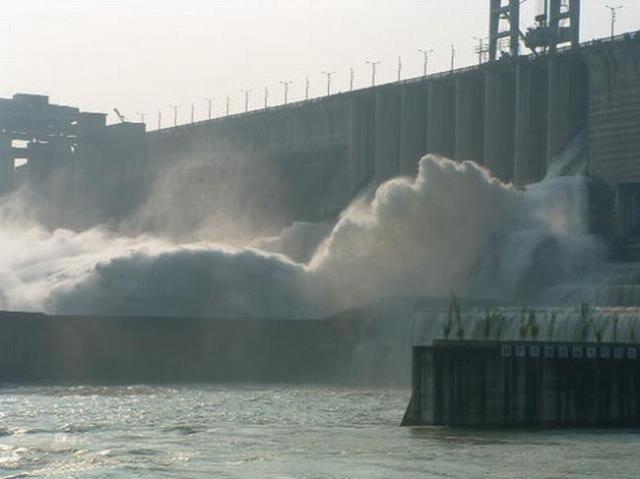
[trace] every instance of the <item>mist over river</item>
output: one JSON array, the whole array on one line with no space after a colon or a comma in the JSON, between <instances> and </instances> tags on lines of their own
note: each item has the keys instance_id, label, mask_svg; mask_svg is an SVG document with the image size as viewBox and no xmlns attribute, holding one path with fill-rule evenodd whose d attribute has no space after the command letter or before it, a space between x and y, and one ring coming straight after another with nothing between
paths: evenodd
<instances>
[{"instance_id":1,"label":"mist over river","mask_svg":"<svg viewBox=\"0 0 640 479\"><path fill-rule=\"evenodd\" d=\"M225 242L215 231L205 238L181 240L142 229L134 234L102 226L78 232L64 229L48 230L34 220L26 220L33 208L21 191L0 202L0 248L13 254L0 257L0 309L65 314L132 316L291 318L325 317L389 297L412 295L448 298L453 290L458 295L511 302L515 299L531 305L543 300L548 286L579 282L599 263L604 250L600 240L589 233L586 218L588 181L581 177L552 177L521 191L492 177L489 171L472 162L459 163L429 154L421 160L416 178L393 178L377 187L372 195L358 196L333 224L293 223L276 237L251 236L244 246Z\"/></svg>"},{"instance_id":2,"label":"mist over river","mask_svg":"<svg viewBox=\"0 0 640 479\"><path fill-rule=\"evenodd\" d=\"M139 386L96 387L30 386L3 386L0 398L0 477L48 478L272 478L506 478L637 478L640 464L637 453L640 443L639 431L563 431L541 432L507 431L462 431L434 428L413 429L398 427L411 392L405 389L359 389L315 386L195 385L171 386Z\"/></svg>"}]
</instances>

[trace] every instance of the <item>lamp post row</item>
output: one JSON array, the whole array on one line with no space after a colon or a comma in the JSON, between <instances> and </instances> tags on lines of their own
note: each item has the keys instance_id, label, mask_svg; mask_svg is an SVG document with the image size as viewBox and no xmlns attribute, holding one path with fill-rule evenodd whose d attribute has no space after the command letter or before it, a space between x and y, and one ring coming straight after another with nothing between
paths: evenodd
<instances>
[{"instance_id":1,"label":"lamp post row","mask_svg":"<svg viewBox=\"0 0 640 479\"><path fill-rule=\"evenodd\" d=\"M478 43L474 50L478 57L478 64L482 64L488 50L488 46L484 38L473 36ZM624 7L623 5L606 5L605 8L609 9L611 17L610 26L610 37L614 39L618 11ZM435 50L426 48L419 48L418 52L422 53L423 59L423 77L428 76L429 56ZM374 60L368 60L364 62L371 67L371 86L375 87L377 78L377 67L383 62ZM332 82L335 71L322 71L326 78L326 96L332 95ZM283 88L283 104L287 105L289 101L289 90L294 81L279 81ZM215 98L204 98L208 105L207 114L208 121L213 119L214 102ZM244 111L249 112L250 96L251 90L243 89L239 90L244 94ZM455 68L456 52L456 46L452 44L450 52L450 68L452 72ZM403 65L402 57L397 57L397 82L402 80ZM355 71L353 67L349 68L349 92L354 90ZM178 117L179 105L169 105L173 112L173 126L178 126ZM305 101L310 100L310 82L309 77L305 77L305 90L304 97ZM269 89L264 87L264 109L269 108ZM230 115L231 109L231 97L226 95L226 106L225 110L226 116ZM162 128L162 111L159 110L157 116L157 129ZM195 105L191 103L191 122L195 122ZM146 113L137 112L141 122L145 122Z\"/></svg>"},{"instance_id":2,"label":"lamp post row","mask_svg":"<svg viewBox=\"0 0 640 479\"><path fill-rule=\"evenodd\" d=\"M478 65L482 63L488 50L484 38L472 37L479 42L474 52L478 55ZM611 6L610 4L605 6L611 13L611 38L615 38L615 29L618 12L624 5ZM429 63L429 56L434 49L418 48L418 52L422 53L423 59L422 74L426 77L428 73ZM369 60L365 62L371 66L371 87L376 85L377 68L382 61ZM283 101L286 106L289 102L289 88L294 81L281 81L280 83L283 87ZM327 96L331 95L331 80L336 71L325 71L321 73L327 77ZM207 117L210 121L213 117L213 107L215 98L204 98L208 106ZM244 109L245 113L249 111L249 96L252 90L240 90L244 95ZM178 115L179 105L168 105L173 111L173 126L178 126ZM349 70L349 91L353 91L354 86L355 72L353 66ZM451 45L451 71L455 70L456 50L455 45ZM269 88L265 87L264 92L264 109L269 108ZM398 68L397 81L402 81L402 57L398 57ZM310 88L309 77L306 77L304 99L309 101L309 92ZM227 96L225 113L228 117L231 112L231 97ZM162 111L158 109L158 129L162 128ZM191 124L195 119L195 105L191 102ZM145 122L146 113L138 112L141 123Z\"/></svg>"},{"instance_id":3,"label":"lamp post row","mask_svg":"<svg viewBox=\"0 0 640 479\"><path fill-rule=\"evenodd\" d=\"M427 48L420 48L416 50L423 55L423 77L428 76L428 71L430 56L435 50ZM378 60L368 60L364 62L371 67L371 86L375 88L377 81L378 67L382 62ZM481 64L487 50L485 40L478 37L472 37L479 42L474 52L478 55L478 63ZM326 96L330 96L332 92L333 77L337 71L321 71L326 79ZM283 105L287 105L289 101L290 86L295 82L289 80L279 82L283 89ZM207 119L211 120L214 116L215 97L203 98L207 105ZM244 112L248 112L250 108L250 96L252 91L248 89L239 89L244 96ZM355 67L349 67L349 91L353 91L355 82ZM402 57L397 57L397 81L402 81L403 65ZM265 109L269 108L270 92L269 87L264 87L263 105ZM309 77L305 77L304 101L310 100L310 82ZM456 52L455 45L451 45L450 69L454 70L455 66ZM178 105L169 105L173 110L173 126L178 126ZM225 112L228 117L231 113L231 96L226 96ZM612 13L612 35L614 30L616 11L619 7L609 7ZM157 123L158 130L162 127L162 112L158 110ZM191 103L191 122L194 123L195 105ZM143 123L144 121L145 113L138 113Z\"/></svg>"}]
</instances>

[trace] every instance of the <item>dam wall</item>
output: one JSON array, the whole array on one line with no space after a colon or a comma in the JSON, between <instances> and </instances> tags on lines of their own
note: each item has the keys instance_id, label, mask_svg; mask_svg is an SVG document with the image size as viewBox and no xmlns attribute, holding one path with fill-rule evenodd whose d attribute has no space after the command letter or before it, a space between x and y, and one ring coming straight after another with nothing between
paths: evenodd
<instances>
[{"instance_id":1,"label":"dam wall","mask_svg":"<svg viewBox=\"0 0 640 479\"><path fill-rule=\"evenodd\" d=\"M147 133L154 161L164 161L168 151L178 158L190 143L193 152L216 151L210 146L220 142L228 146L232 163L234 153L262 157L263 164L280 176L291 170L301 179L305 193L301 208L307 212L296 218L308 220L326 219L343 208L365 186L379 183L393 176L415 174L419 158L428 153L446 156L460 161L471 160L484 165L501 180L523 186L543 179L554 162L563 163L554 172L562 174L574 174L579 163L583 170L613 188L637 168L633 160L640 152L633 118L640 115L637 58L640 53L640 35L626 35L613 40L591 42L578 48L560 50L552 55L534 55L508 58L476 66L265 110ZM610 132L608 141L624 156L613 158L603 145L602 131ZM324 184L320 192L308 187L304 179L319 176ZM300 204L298 192L289 191L281 199L284 204ZM618 164L620 176L609 175L606 164ZM582 148L574 148L575 141L585 143Z\"/></svg>"},{"instance_id":2,"label":"dam wall","mask_svg":"<svg viewBox=\"0 0 640 479\"><path fill-rule=\"evenodd\" d=\"M283 224L293 218L302 221L335 216L373 174L374 152L387 148L386 138L381 134L376 148L366 145L373 140L373 128L391 131L383 125L368 125L368 118L375 115L376 109L392 108L392 102L377 104L369 99L336 95L323 101L270 109L148 133L144 139L153 170L148 173L150 178L175 165L187 168L193 164L209 167L212 175L236 181L239 189L246 188L245 197L252 197L254 204L270 205L283 217ZM257 179L256 185L244 185L244 179L253 176ZM267 216L274 216L276 211L269 211ZM387 114L381 114L379 118L387 118Z\"/></svg>"},{"instance_id":3,"label":"dam wall","mask_svg":"<svg viewBox=\"0 0 640 479\"><path fill-rule=\"evenodd\" d=\"M585 57L590 73L589 104L589 173L610 187L614 196L611 217L613 222L611 226L617 237L640 237L640 141L640 52L638 34L635 39L620 43L618 49L606 44L598 44L586 52Z\"/></svg>"},{"instance_id":4,"label":"dam wall","mask_svg":"<svg viewBox=\"0 0 640 479\"><path fill-rule=\"evenodd\" d=\"M210 382L277 382L406 385L408 381L410 343L405 337L405 328L364 317L341 317L314 320L248 319L244 318L221 319L174 317L129 317L53 316L38 314L0 312L0 383L93 383L106 384Z\"/></svg>"},{"instance_id":5,"label":"dam wall","mask_svg":"<svg viewBox=\"0 0 640 479\"><path fill-rule=\"evenodd\" d=\"M216 382L288 382L409 386L411 382L412 346L414 364L426 344L461 344L458 353L468 346L506 344L530 346L552 344L596 343L612 348L612 343L637 344L640 327L640 311L636 308L557 308L534 311L517 308L498 308L490 303L468 301L458 318L451 314L446 301L429 298L404 298L345 312L323 319L241 318L107 316L60 316L39 314L0 312L0 383L50 382L63 383ZM479 349L500 363L500 350Z\"/></svg>"},{"instance_id":6,"label":"dam wall","mask_svg":"<svg viewBox=\"0 0 640 479\"><path fill-rule=\"evenodd\" d=\"M443 425L469 427L631 427L640 425L640 367L639 348L637 344L572 343L530 342L436 341L432 346L418 346L413 349L412 397L403 421L404 426Z\"/></svg>"},{"instance_id":7,"label":"dam wall","mask_svg":"<svg viewBox=\"0 0 640 479\"><path fill-rule=\"evenodd\" d=\"M640 150L640 75L639 70L640 34L627 34L611 40L596 41L548 54L504 58L481 65L285 105L146 132L143 124L127 123L104 126L104 116L49 104L45 97L22 95L0 102L0 187L5 193L28 181L42 194L51 224L80 228L99 223L115 222L135 212L152 191L164 188L162 179L180 177L197 164L196 178L208 186L206 201L195 199L200 208L214 210L227 199L227 192L219 184L236 186L238 199L234 199L251 218L268 218L275 229L295 221L330 221L362 191L396 175L414 175L420 156L431 153L482 164L501 180L522 186L541 180L551 169L556 174L588 173L604 184L614 199L608 212L614 235L627 236L640 232L640 171L637 160ZM37 137L41 140L16 149L12 141ZM28 159L26 164L13 168L15 157ZM29 130L41 120L43 126L35 133ZM51 118L57 119L56 128L50 131Z\"/></svg>"},{"instance_id":8,"label":"dam wall","mask_svg":"<svg viewBox=\"0 0 640 479\"><path fill-rule=\"evenodd\" d=\"M324 374L332 377L332 366L318 361L319 356L333 357L329 351L322 351L330 345L322 339L327 333L326 325L321 322L222 320L211 321L182 318L124 318L62 317L16 314L12 316L4 315L0 323L0 382L123 383L148 382L224 381L281 381L299 379L303 373L311 379L322 379ZM297 347L293 337L305 344L305 348Z\"/></svg>"}]
</instances>

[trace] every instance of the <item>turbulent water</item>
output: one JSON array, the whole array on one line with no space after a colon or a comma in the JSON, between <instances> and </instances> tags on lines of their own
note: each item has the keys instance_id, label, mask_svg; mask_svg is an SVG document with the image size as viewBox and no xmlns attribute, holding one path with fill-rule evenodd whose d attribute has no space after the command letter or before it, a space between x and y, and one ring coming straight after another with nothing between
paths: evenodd
<instances>
[{"instance_id":1,"label":"turbulent water","mask_svg":"<svg viewBox=\"0 0 640 479\"><path fill-rule=\"evenodd\" d=\"M17 219L11 198L0 206L0 248L13 254L0 257L0 308L69 314L168 315L240 317L313 317L324 316L386 297L408 295L447 296L452 292L476 297L533 302L542 288L564 281L578 281L600 256L600 245L585 229L586 185L584 178L550 178L522 192L491 177L488 171L471 162L459 163L429 155L421 160L416 178L395 178L377 187L371 200L356 200L333 225L294 225L277 238L254 238L244 247L221 244L215 234L198 242L181 242L148 232L133 237L112 229L96 228L81 232L59 230L52 233L35 224Z\"/></svg>"},{"instance_id":2,"label":"turbulent water","mask_svg":"<svg viewBox=\"0 0 640 479\"><path fill-rule=\"evenodd\" d=\"M277 386L188 386L170 387L3 387L1 396L0 477L79 478L164 478L232 477L237 478L455 478L638 478L640 432L628 431L499 432L459 431L434 428L410 429L398 427L410 394L404 390Z\"/></svg>"},{"instance_id":3,"label":"turbulent water","mask_svg":"<svg viewBox=\"0 0 640 479\"><path fill-rule=\"evenodd\" d=\"M584 302L579 308L498 308L494 307L478 308L439 308L416 312L412 315L411 340L414 345L430 343L434 340L443 339L532 341L635 343L640 339L640 308L604 307L593 308ZM408 317L409 313L403 312L404 316Z\"/></svg>"}]
</instances>

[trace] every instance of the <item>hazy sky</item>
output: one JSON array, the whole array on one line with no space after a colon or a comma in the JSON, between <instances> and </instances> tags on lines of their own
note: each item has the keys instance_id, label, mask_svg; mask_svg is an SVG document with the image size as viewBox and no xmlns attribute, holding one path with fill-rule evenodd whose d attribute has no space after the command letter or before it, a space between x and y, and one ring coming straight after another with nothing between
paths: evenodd
<instances>
[{"instance_id":1,"label":"hazy sky","mask_svg":"<svg viewBox=\"0 0 640 479\"><path fill-rule=\"evenodd\" d=\"M378 83L393 80L397 74L397 56L403 57L403 77L418 76L422 69L422 58L417 48L434 48L429 68L434 72L448 67L451 43L457 46L457 67L475 62L475 36L487 37L489 0L0 0L0 97L8 97L17 92L49 94L52 102L77 106L84 110L110 112L116 107L133 120L138 118L137 112L145 112L150 127L155 129L158 110L162 108L165 126L172 116L168 105L180 104L180 122L188 121L192 102L196 105L196 119L205 118L207 109L205 97L216 97L214 112L216 116L223 112L226 94L231 96L233 113L243 108L244 99L241 89L251 89L251 108L262 106L265 86L270 88L271 105L282 102L281 80L291 80L290 101L303 98L305 76L310 76L312 97L323 94L327 86L321 71L334 71L334 91L347 90L351 65L356 69L356 87L370 84L370 69L365 60L380 60ZM608 35L610 23L604 4L625 5L620 12L617 27L618 32L640 29L640 0L583 0L582 40ZM537 0L525 0L525 17L535 9Z\"/></svg>"}]
</instances>

